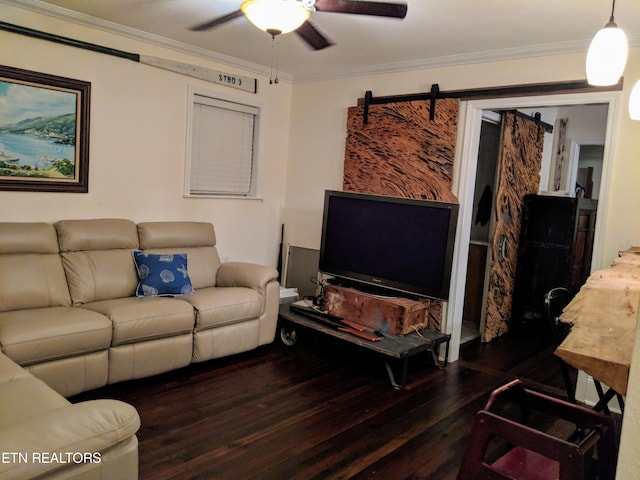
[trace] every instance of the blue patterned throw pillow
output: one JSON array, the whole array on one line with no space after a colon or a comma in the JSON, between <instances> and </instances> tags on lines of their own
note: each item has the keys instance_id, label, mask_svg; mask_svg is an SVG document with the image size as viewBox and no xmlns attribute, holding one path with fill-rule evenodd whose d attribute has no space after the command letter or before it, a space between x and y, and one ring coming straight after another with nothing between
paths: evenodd
<instances>
[{"instance_id":1,"label":"blue patterned throw pillow","mask_svg":"<svg viewBox=\"0 0 640 480\"><path fill-rule=\"evenodd\" d=\"M194 293L188 273L188 258L186 254L152 254L134 250L133 255L140 281L137 288L136 296L166 296L190 294Z\"/></svg>"}]
</instances>

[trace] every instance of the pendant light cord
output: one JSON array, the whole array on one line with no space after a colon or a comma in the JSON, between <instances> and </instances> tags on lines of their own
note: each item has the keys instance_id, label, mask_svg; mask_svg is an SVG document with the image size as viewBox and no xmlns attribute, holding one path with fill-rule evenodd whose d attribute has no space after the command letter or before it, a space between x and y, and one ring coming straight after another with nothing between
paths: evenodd
<instances>
[{"instance_id":1,"label":"pendant light cord","mask_svg":"<svg viewBox=\"0 0 640 480\"><path fill-rule=\"evenodd\" d=\"M272 35L271 63L269 84L279 84L278 73L278 56L276 40L276 35ZM275 65L275 77L274 74L274 63Z\"/></svg>"},{"instance_id":2,"label":"pendant light cord","mask_svg":"<svg viewBox=\"0 0 640 480\"><path fill-rule=\"evenodd\" d=\"M614 18L615 4L615 0L613 0L612 3L612 8L609 22L612 23L614 22Z\"/></svg>"}]
</instances>

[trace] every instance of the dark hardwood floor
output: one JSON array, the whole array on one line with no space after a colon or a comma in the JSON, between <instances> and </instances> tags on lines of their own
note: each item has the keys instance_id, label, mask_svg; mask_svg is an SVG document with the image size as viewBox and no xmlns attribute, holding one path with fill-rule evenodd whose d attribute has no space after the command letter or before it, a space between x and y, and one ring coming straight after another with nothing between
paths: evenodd
<instances>
[{"instance_id":1,"label":"dark hardwood floor","mask_svg":"<svg viewBox=\"0 0 640 480\"><path fill-rule=\"evenodd\" d=\"M95 398L116 398L133 404L141 415L142 426L138 433L140 479L166 479L384 479L455 479L475 414L481 408L492 390L514 378L522 378L528 386L555 394L563 394L562 383L550 349L544 349L538 340L529 336L506 336L488 344L473 343L463 346L461 359L441 369L434 366L428 354L417 356L409 363L408 382L403 390L391 388L381 358L366 351L311 332L299 331L300 339L294 347L286 347L278 341L249 353L212 361L154 377L110 386L75 397L72 401Z\"/></svg>"}]
</instances>

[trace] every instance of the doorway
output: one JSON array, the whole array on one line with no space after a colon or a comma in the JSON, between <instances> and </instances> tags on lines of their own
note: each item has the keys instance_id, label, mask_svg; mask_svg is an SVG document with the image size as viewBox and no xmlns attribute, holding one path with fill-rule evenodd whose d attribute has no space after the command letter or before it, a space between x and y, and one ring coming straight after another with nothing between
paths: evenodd
<instances>
[{"instance_id":1,"label":"doorway","mask_svg":"<svg viewBox=\"0 0 640 480\"><path fill-rule=\"evenodd\" d=\"M586 106L599 104L607 106L605 139L603 153L601 182L598 190L599 202L599 214L595 229L592 270L601 268L603 260L603 227L606 223L607 203L612 157L612 140L619 108L620 92L597 92L556 95L541 97L525 97L467 101L462 102L458 143L461 147L457 153L454 176L454 190L457 194L460 202L460 211L452 277L452 293L444 319L444 329L452 335L449 361L454 361L458 359L461 341L463 317L465 302L465 291L470 253L471 226L474 220L474 199L478 169L478 159L483 118L483 113L488 110L555 108L563 106ZM565 162L569 164L567 152ZM549 183L554 178L550 174Z\"/></svg>"},{"instance_id":2,"label":"doorway","mask_svg":"<svg viewBox=\"0 0 640 480\"><path fill-rule=\"evenodd\" d=\"M474 189L474 198L472 222L470 229L469 248L461 334L461 345L480 336L483 325L486 301L486 284L489 259L488 253L491 240L491 213L495 200L497 167L500 153L499 149L501 132L501 115L486 109L483 113L479 142L479 148Z\"/></svg>"},{"instance_id":3,"label":"doorway","mask_svg":"<svg viewBox=\"0 0 640 480\"><path fill-rule=\"evenodd\" d=\"M525 195L546 190L546 182L540 180L548 177L549 163L548 159L553 139L553 125L556 109L536 109L536 112L514 111L483 111L474 190L473 213L470 235L461 344L480 335L483 341L488 341L507 332L512 323L512 310L514 287L516 283L520 233Z\"/></svg>"}]
</instances>

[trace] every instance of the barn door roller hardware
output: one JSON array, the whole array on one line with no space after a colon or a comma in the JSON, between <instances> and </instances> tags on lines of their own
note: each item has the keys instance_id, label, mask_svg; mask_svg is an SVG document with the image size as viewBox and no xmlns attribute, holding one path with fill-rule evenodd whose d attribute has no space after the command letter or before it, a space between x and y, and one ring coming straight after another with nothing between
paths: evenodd
<instances>
[{"instance_id":1,"label":"barn door roller hardware","mask_svg":"<svg viewBox=\"0 0 640 480\"><path fill-rule=\"evenodd\" d=\"M359 100L358 104L362 103L364 107L363 116L363 124L367 126L368 122L369 106L373 104L382 104L402 102L406 101L425 100L430 100L430 120L433 121L435 117L435 113L436 99L439 98L440 93L439 84L432 84L431 89L429 93L419 94L403 95L392 97L380 97L374 98L371 90L366 91L363 101Z\"/></svg>"},{"instance_id":2,"label":"barn door roller hardware","mask_svg":"<svg viewBox=\"0 0 640 480\"><path fill-rule=\"evenodd\" d=\"M541 112L536 112L531 115L525 113L517 110L505 110L501 112L496 110L496 113L509 113L513 114L513 121L511 126L512 130L512 135L516 134L517 125L516 118L519 117L535 122L537 127L538 141L541 141L545 133L553 133L554 127L550 124L541 120Z\"/></svg>"},{"instance_id":3,"label":"barn door roller hardware","mask_svg":"<svg viewBox=\"0 0 640 480\"><path fill-rule=\"evenodd\" d=\"M432 122L435 118L436 99L437 99L440 92L439 85L437 84L432 84L430 94L430 107L429 118Z\"/></svg>"},{"instance_id":4,"label":"barn door roller hardware","mask_svg":"<svg viewBox=\"0 0 640 480\"><path fill-rule=\"evenodd\" d=\"M486 88L451 91L441 91L438 84L432 84L430 91L421 93L374 97L371 90L366 91L364 98L358 99L358 106L364 106L363 119L364 124L368 124L369 105L375 105L415 101L430 101L430 120L434 120L437 99L454 98L462 100L472 100L486 98L504 98L537 95L550 95L557 94L614 91L622 90L623 82L622 78L617 84L609 87L596 87L589 85L586 80L550 83L527 84Z\"/></svg>"}]
</instances>

